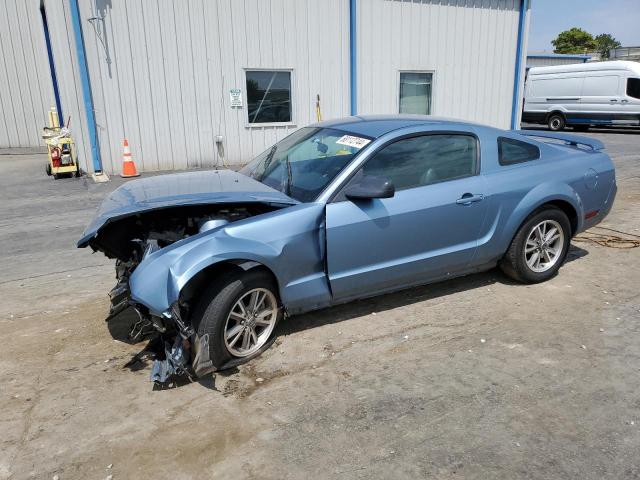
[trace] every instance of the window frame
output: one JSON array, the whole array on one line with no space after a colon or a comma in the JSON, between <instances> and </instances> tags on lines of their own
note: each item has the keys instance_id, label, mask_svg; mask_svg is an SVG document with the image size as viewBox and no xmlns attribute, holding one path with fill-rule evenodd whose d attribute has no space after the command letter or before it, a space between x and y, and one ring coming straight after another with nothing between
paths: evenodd
<instances>
[{"instance_id":1,"label":"window frame","mask_svg":"<svg viewBox=\"0 0 640 480\"><path fill-rule=\"evenodd\" d=\"M432 69L398 69L396 75L397 94L396 97L396 109L395 109L398 114L405 115L405 114L400 113L400 98L401 74L406 73L431 74L431 89L430 110L427 115L433 115L435 103L436 70Z\"/></svg>"},{"instance_id":2,"label":"window frame","mask_svg":"<svg viewBox=\"0 0 640 480\"><path fill-rule=\"evenodd\" d=\"M276 127L284 126L293 127L297 127L297 116L295 98L295 73L293 68L263 68L243 67L243 75L244 83L243 89L244 115L245 128L253 128ZM249 122L248 100L247 83L247 72L284 72L290 74L290 91L291 113L291 120L287 122L275 122L253 123Z\"/></svg>"},{"instance_id":3,"label":"window frame","mask_svg":"<svg viewBox=\"0 0 640 480\"><path fill-rule=\"evenodd\" d=\"M629 84L631 80L634 80L640 82L640 78L638 77L632 77L630 76L626 78L626 79L624 91L624 95L635 100L640 100L640 97L636 97L628 93L629 91Z\"/></svg>"},{"instance_id":4,"label":"window frame","mask_svg":"<svg viewBox=\"0 0 640 480\"><path fill-rule=\"evenodd\" d=\"M509 167L519 165L538 160L540 160L541 156L541 149L536 145L530 142L501 135L496 138L496 145L498 152L497 158L499 167ZM536 158L507 163L503 163L501 159L501 140L504 140L521 143L532 146L536 149L538 153Z\"/></svg>"},{"instance_id":5,"label":"window frame","mask_svg":"<svg viewBox=\"0 0 640 480\"><path fill-rule=\"evenodd\" d=\"M438 135L459 135L472 137L476 142L476 165L475 172L469 175L443 180L425 185L421 185L396 191L396 193L419 188L425 188L444 183L479 176L481 172L481 144L479 136L474 132L470 131L448 130L436 130L434 131L409 133L389 140L377 147L367 157L353 172L338 185L328 199L326 203L337 203L343 201L348 201L344 195L344 191L349 187L352 181L362 170L368 161L375 157L375 155L385 148L390 145L409 138Z\"/></svg>"}]
</instances>

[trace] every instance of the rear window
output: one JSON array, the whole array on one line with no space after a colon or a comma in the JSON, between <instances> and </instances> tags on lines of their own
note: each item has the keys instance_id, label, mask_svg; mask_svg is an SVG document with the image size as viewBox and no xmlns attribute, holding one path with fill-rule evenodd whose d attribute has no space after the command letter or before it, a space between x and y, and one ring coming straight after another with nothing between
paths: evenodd
<instances>
[{"instance_id":1,"label":"rear window","mask_svg":"<svg viewBox=\"0 0 640 480\"><path fill-rule=\"evenodd\" d=\"M640 78L628 78L626 92L628 96L635 98L640 99Z\"/></svg>"},{"instance_id":2,"label":"rear window","mask_svg":"<svg viewBox=\"0 0 640 480\"><path fill-rule=\"evenodd\" d=\"M504 166L511 165L538 159L540 156L540 151L536 146L526 142L504 137L499 137L498 142L499 164Z\"/></svg>"}]
</instances>

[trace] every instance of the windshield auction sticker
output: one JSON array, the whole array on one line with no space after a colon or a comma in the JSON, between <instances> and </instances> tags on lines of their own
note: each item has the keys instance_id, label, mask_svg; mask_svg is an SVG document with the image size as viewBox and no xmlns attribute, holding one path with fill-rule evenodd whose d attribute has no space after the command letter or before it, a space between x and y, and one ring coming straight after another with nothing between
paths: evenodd
<instances>
[{"instance_id":1,"label":"windshield auction sticker","mask_svg":"<svg viewBox=\"0 0 640 480\"><path fill-rule=\"evenodd\" d=\"M353 136L348 135L344 135L336 141L336 144L344 145L358 149L360 149L367 145L371 140L364 138Z\"/></svg>"}]
</instances>

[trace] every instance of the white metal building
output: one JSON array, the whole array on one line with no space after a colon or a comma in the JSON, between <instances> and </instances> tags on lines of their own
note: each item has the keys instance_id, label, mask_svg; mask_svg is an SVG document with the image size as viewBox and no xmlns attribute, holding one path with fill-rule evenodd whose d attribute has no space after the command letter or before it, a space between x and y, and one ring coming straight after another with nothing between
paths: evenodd
<instances>
[{"instance_id":1,"label":"white metal building","mask_svg":"<svg viewBox=\"0 0 640 480\"><path fill-rule=\"evenodd\" d=\"M123 138L128 138L139 170L181 169L243 163L297 128L317 121L317 97L323 119L370 113L426 113L465 119L511 129L519 125L528 23L529 0L27 0L3 0L8 7L0 10L0 21L11 28L0 30L0 46L5 67L0 69L0 99L3 115L0 146L37 146L48 108L58 103L65 121L69 117L85 171L120 172ZM49 31L51 62L57 81L51 81L44 25Z\"/></svg>"},{"instance_id":2,"label":"white metal building","mask_svg":"<svg viewBox=\"0 0 640 480\"><path fill-rule=\"evenodd\" d=\"M640 46L633 47L621 47L609 50L609 60L623 60L640 62Z\"/></svg>"}]
</instances>

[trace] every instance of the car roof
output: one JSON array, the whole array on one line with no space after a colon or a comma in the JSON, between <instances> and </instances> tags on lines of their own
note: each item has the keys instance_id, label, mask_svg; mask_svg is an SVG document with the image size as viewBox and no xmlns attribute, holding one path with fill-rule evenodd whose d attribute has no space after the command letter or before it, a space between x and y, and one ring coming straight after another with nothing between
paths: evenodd
<instances>
[{"instance_id":1,"label":"car roof","mask_svg":"<svg viewBox=\"0 0 640 480\"><path fill-rule=\"evenodd\" d=\"M352 133L369 137L376 138L392 131L412 126L427 125L447 125L453 127L463 127L476 126L473 123L457 120L425 115L363 115L347 117L325 121L310 125L310 127L315 127L332 128Z\"/></svg>"}]
</instances>

